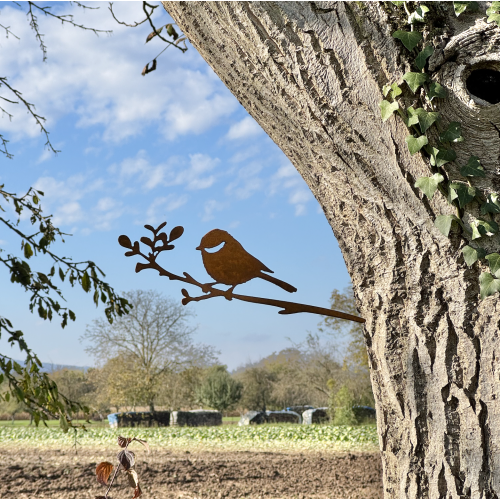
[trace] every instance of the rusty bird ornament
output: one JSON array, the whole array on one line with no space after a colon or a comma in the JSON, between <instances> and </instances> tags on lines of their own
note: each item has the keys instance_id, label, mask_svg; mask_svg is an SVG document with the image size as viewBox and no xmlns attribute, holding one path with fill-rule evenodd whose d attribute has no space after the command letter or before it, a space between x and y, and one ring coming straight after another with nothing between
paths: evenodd
<instances>
[{"instance_id":1,"label":"rusty bird ornament","mask_svg":"<svg viewBox=\"0 0 500 500\"><path fill-rule=\"evenodd\" d=\"M235 287L256 278L262 279L280 287L288 292L292 293L298 291L295 287L267 273L274 273L260 261L245 250L241 244L226 231L219 229L213 229L202 238L200 244L196 249L200 251L206 271L216 282L210 283L201 283L186 272L181 276L170 272L158 264L156 260L161 252L172 250L176 247L171 243L182 236L184 229L180 226L174 227L169 234L161 231L168 224L164 222L155 229L150 225L143 226L151 232L153 237L141 237L140 242L149 247L149 251L142 253L139 241L132 243L129 237L125 235L119 236L118 243L129 251L125 252L126 257L138 255L145 259L147 263L136 263L135 273L148 269L156 270L162 276L167 277L171 280L180 281L200 288L204 295L192 297L185 288L181 290L183 297L182 304L186 305L192 301L196 302L216 297L223 297L229 300L233 299L272 306L280 308L279 314L293 314L305 312L344 319L361 323L366 322L363 318L334 310L310 305L265 298L236 294L234 292ZM219 284L231 286L228 290L222 290L214 286Z\"/></svg>"},{"instance_id":2,"label":"rusty bird ornament","mask_svg":"<svg viewBox=\"0 0 500 500\"><path fill-rule=\"evenodd\" d=\"M296 288L289 284L265 273L274 273L268 267L245 250L241 244L225 230L215 229L205 235L196 249L201 251L204 266L208 274L216 281L210 285L222 284L232 286L228 291L232 292L237 285L242 284L256 278L261 278L278 286L290 293L297 292ZM209 251L217 248L217 251Z\"/></svg>"}]
</instances>

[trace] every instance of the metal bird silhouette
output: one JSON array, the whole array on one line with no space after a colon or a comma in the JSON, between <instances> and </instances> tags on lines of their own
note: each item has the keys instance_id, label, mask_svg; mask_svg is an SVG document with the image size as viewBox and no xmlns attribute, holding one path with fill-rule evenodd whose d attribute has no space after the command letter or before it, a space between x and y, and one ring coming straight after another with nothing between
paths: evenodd
<instances>
[{"instance_id":1,"label":"metal bird silhouette","mask_svg":"<svg viewBox=\"0 0 500 500\"><path fill-rule=\"evenodd\" d=\"M270 269L246 251L241 244L225 231L218 229L212 230L203 237L197 249L201 251L204 265L207 272L217 282L213 283L201 283L186 272L181 276L169 271L157 263L157 258L162 252L171 251L176 247L171 243L181 237L184 231L183 226L177 226L172 229L169 235L161 230L168 224L164 221L156 229L150 225L144 225L146 229L152 233L152 239L148 237L141 237L140 242L149 247L149 251L142 253L139 241L132 241L125 234L118 237L118 244L127 249L125 257L140 256L147 262L136 264L135 272L138 273L146 269L154 270L164 277L198 287L202 290L203 295L197 296L190 296L188 291L184 287L181 291L183 297L182 304L186 305L193 301L198 302L217 297L223 297L230 301L234 299L247 302L267 305L280 308L279 314L311 313L339 318L360 323L366 322L363 318L342 312L310 305L279 300L237 294L233 294L233 289L238 285L249 281L254 278L260 278L270 282L291 293L297 291L295 287L265 273L273 273ZM229 290L221 290L212 286L219 284L230 285Z\"/></svg>"},{"instance_id":2,"label":"metal bird silhouette","mask_svg":"<svg viewBox=\"0 0 500 500\"><path fill-rule=\"evenodd\" d=\"M272 283L291 293L296 292L296 288L289 284L265 273L272 273L274 272L245 250L241 244L225 230L215 229L205 235L201 240L200 244L196 249L201 251L204 265L208 274L216 281L208 286L219 284L230 285L231 287L227 292L232 292L235 286L249 281L255 278L260 278ZM207 251L207 249L213 249L223 244L221 248L214 252Z\"/></svg>"}]
</instances>

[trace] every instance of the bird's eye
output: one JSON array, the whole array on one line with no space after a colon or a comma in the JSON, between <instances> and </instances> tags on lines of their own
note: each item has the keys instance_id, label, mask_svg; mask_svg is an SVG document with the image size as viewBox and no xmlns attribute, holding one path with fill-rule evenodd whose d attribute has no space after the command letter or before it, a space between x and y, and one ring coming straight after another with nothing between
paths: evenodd
<instances>
[{"instance_id":1,"label":"bird's eye","mask_svg":"<svg viewBox=\"0 0 500 500\"><path fill-rule=\"evenodd\" d=\"M214 247L209 248L205 248L205 250L209 253L214 253L220 250L224 246L225 242L221 242L220 244Z\"/></svg>"}]
</instances>

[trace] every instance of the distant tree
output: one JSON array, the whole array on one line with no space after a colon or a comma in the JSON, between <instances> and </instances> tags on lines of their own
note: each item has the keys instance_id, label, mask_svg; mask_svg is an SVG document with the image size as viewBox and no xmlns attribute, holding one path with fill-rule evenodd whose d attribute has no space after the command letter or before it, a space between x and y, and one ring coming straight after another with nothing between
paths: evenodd
<instances>
[{"instance_id":1,"label":"distant tree","mask_svg":"<svg viewBox=\"0 0 500 500\"><path fill-rule=\"evenodd\" d=\"M227 371L227 365L219 365L211 368L208 372L207 376L197 391L197 400L204 406L223 412L234 408L240 400L242 396L242 392L243 384L232 377Z\"/></svg>"},{"instance_id":2,"label":"distant tree","mask_svg":"<svg viewBox=\"0 0 500 500\"><path fill-rule=\"evenodd\" d=\"M335 425L356 425L357 420L353 410L354 401L350 390L347 385L343 385L335 394L331 399L331 401L329 409L332 422Z\"/></svg>"},{"instance_id":3,"label":"distant tree","mask_svg":"<svg viewBox=\"0 0 500 500\"><path fill-rule=\"evenodd\" d=\"M57 383L58 391L71 400L84 404L88 404L90 401L89 395L95 390L95 386L89 379L86 373L82 370L72 370L65 368L51 372L49 377Z\"/></svg>"},{"instance_id":4,"label":"distant tree","mask_svg":"<svg viewBox=\"0 0 500 500\"><path fill-rule=\"evenodd\" d=\"M102 364L120 356L127 361L125 365L116 362L109 374L111 384L119 380L127 380L131 391L135 391L136 395L154 411L155 400L158 396L160 377L166 372L199 363L215 362L216 352L213 347L201 344L195 344L192 339L195 329L188 324L188 319L194 315L189 309L153 290L147 291L135 290L123 294L134 307L129 315L118 318L112 325L101 319L95 319L80 339L88 342L85 351L92 355Z\"/></svg>"},{"instance_id":5,"label":"distant tree","mask_svg":"<svg viewBox=\"0 0 500 500\"><path fill-rule=\"evenodd\" d=\"M273 385L277 378L277 376L264 367L251 367L242 372L237 375L238 380L242 381L243 387L242 397L240 406L249 410L258 410L265 411L274 405L275 401L272 396L273 390Z\"/></svg>"}]
</instances>

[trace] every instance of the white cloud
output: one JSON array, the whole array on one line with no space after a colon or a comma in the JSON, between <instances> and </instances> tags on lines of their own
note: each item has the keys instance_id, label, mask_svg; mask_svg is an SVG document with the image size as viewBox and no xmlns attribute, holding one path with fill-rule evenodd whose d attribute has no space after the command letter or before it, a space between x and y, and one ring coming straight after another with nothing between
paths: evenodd
<instances>
[{"instance_id":1,"label":"white cloud","mask_svg":"<svg viewBox=\"0 0 500 500\"><path fill-rule=\"evenodd\" d=\"M21 40L11 37L2 41L2 70L9 78L9 84L23 93L24 99L37 105L36 112L47 119L46 126L50 130L56 122L68 115L76 116L78 127L99 127L99 137L106 142L117 143L127 138L139 135L152 125L160 129L167 139L172 140L180 135L201 133L216 125L222 118L230 116L238 107L237 101L206 65L193 47L184 54L172 49L159 59L157 71L143 77L140 70L161 44L143 44L149 29L147 25L134 30L115 23L109 13L107 4L100 4L101 10L84 12L75 5L55 5L52 10L74 15L76 21L95 28L113 30L113 36L101 34L98 38L91 32L68 26L56 26L57 21L42 15L38 16L40 31L48 48L48 59L44 64L40 49L22 10L6 6L1 8L2 24L7 25ZM11 123L8 119L0 119L0 131L8 133L11 140L15 141L30 137L40 137L40 129L28 115L17 106L6 103L4 107L15 115ZM118 16L123 19L136 19L143 15L140 2L121 2L113 4ZM158 23L169 22L168 14L157 9Z\"/></svg>"},{"instance_id":2,"label":"white cloud","mask_svg":"<svg viewBox=\"0 0 500 500\"><path fill-rule=\"evenodd\" d=\"M225 137L229 140L235 140L239 139L248 138L259 134L263 132L263 130L252 117L248 116L239 122L231 126L228 132Z\"/></svg>"},{"instance_id":3,"label":"white cloud","mask_svg":"<svg viewBox=\"0 0 500 500\"><path fill-rule=\"evenodd\" d=\"M235 180L230 183L226 188L226 194L234 196L239 199L246 199L253 195L256 192L262 189L264 185L263 180L258 175L262 169L262 163L253 162L239 169Z\"/></svg>"},{"instance_id":4,"label":"white cloud","mask_svg":"<svg viewBox=\"0 0 500 500\"><path fill-rule=\"evenodd\" d=\"M59 206L54 215L53 220L55 226L60 226L64 225L73 224L84 219L84 214L80 203L75 201L69 202Z\"/></svg>"},{"instance_id":5,"label":"white cloud","mask_svg":"<svg viewBox=\"0 0 500 500\"><path fill-rule=\"evenodd\" d=\"M148 223L155 223L160 221L160 219L164 220L165 213L173 211L182 206L188 201L188 195L179 195L171 194L167 196L155 198L147 210L146 214Z\"/></svg>"},{"instance_id":6,"label":"white cloud","mask_svg":"<svg viewBox=\"0 0 500 500\"><path fill-rule=\"evenodd\" d=\"M126 159L121 163L120 170L120 176L122 185L133 185L132 177L136 176L142 183L142 187L146 190L150 190L159 186L163 186L167 187L171 186L184 185L187 190L196 190L205 189L211 187L216 180L216 176L210 173L219 164L219 159L203 154L197 154L189 155L189 164L187 165L186 159L179 157L172 157L166 162L155 166L151 165L149 161L146 157L146 152L142 149L135 158L130 158Z\"/></svg>"},{"instance_id":7,"label":"white cloud","mask_svg":"<svg viewBox=\"0 0 500 500\"><path fill-rule=\"evenodd\" d=\"M271 179L269 187L269 194L272 195L282 192L289 191L288 202L294 206L296 216L304 215L306 212L306 205L313 197L305 182L292 164L288 162L288 164L281 166Z\"/></svg>"},{"instance_id":8,"label":"white cloud","mask_svg":"<svg viewBox=\"0 0 500 500\"><path fill-rule=\"evenodd\" d=\"M204 206L204 212L202 217L202 221L208 221L213 219L214 217L214 212L220 211L224 209L225 208L225 204L212 199L207 201Z\"/></svg>"}]
</instances>

